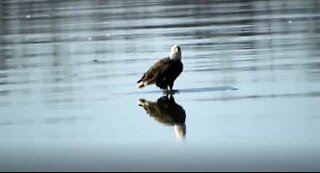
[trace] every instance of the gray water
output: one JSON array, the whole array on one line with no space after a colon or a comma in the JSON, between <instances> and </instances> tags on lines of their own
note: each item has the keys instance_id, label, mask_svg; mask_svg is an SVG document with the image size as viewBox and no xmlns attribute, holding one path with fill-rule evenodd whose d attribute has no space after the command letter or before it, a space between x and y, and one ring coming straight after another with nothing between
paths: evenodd
<instances>
[{"instance_id":1,"label":"gray water","mask_svg":"<svg viewBox=\"0 0 320 173\"><path fill-rule=\"evenodd\" d=\"M0 171L7 171L278 171L320 171L320 1L315 0L251 1L142 0L128 1L123 0L61 1L37 0L0 0ZM165 94L155 86L149 86L143 89L136 88L136 82L157 59L167 56L173 44L181 45L184 70L175 83L174 100L184 112L186 132L183 138L176 135L174 125L159 122L137 103L141 98L154 103Z\"/></svg>"}]
</instances>

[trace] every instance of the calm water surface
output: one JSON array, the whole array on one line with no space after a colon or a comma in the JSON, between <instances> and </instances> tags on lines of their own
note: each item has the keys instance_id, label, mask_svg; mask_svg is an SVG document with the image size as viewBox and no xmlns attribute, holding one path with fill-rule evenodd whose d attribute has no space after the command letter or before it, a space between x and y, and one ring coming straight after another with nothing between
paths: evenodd
<instances>
[{"instance_id":1,"label":"calm water surface","mask_svg":"<svg viewBox=\"0 0 320 173\"><path fill-rule=\"evenodd\" d=\"M0 0L0 171L7 171L93 171L147 171L151 170L172 171L233 171L320 171L320 146L320 0L249 1L142 0L128 1L114 0L70 1L26 0ZM182 51L184 70L174 85L177 92L172 103L161 99L163 92L154 86L140 90L135 87L136 82L147 68L158 59L168 55L172 44L180 44ZM147 101L156 110L165 109L156 103L158 99L184 113L180 117L184 118L185 136L176 134L177 124L160 121L137 103L141 99Z\"/></svg>"}]
</instances>

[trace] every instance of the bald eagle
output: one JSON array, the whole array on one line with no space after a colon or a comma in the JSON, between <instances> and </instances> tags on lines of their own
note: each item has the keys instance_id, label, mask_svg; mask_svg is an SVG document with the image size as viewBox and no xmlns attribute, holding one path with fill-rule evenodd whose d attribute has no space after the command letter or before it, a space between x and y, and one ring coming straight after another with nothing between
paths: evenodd
<instances>
[{"instance_id":1,"label":"bald eagle","mask_svg":"<svg viewBox=\"0 0 320 173\"><path fill-rule=\"evenodd\" d=\"M181 61L181 50L179 46L175 45L171 48L170 56L163 58L159 60L148 69L143 75L141 79L137 82L137 86L138 88L142 88L148 85L155 84L160 88L163 89L167 89L168 91L172 91L175 79L178 77L183 70L183 65Z\"/></svg>"}]
</instances>

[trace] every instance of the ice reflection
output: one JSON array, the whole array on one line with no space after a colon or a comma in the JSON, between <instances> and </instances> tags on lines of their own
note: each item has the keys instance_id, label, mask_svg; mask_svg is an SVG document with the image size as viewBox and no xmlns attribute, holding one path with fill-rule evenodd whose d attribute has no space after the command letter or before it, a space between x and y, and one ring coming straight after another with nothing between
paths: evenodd
<instances>
[{"instance_id":1,"label":"ice reflection","mask_svg":"<svg viewBox=\"0 0 320 173\"><path fill-rule=\"evenodd\" d=\"M185 123L186 115L185 111L182 106L176 103L173 96L168 97L166 96L162 96L156 101L150 101L143 99L139 99L138 101L138 105L143 107L148 115L153 118L160 123L172 126L174 126L175 134L178 139L182 139L185 138L186 134L186 125Z\"/></svg>"}]
</instances>

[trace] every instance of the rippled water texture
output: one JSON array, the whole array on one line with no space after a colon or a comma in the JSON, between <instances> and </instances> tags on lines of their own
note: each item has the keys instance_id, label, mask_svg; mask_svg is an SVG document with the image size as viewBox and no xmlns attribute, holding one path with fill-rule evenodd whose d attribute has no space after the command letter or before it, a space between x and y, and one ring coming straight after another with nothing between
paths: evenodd
<instances>
[{"instance_id":1,"label":"rippled water texture","mask_svg":"<svg viewBox=\"0 0 320 173\"><path fill-rule=\"evenodd\" d=\"M61 1L37 0L0 0L0 171L77 171L151 171L159 170L184 171L200 170L213 171L319 171L320 149L320 0L259 0L255 1L137 0L132 1L120 0ZM145 71L158 59L168 55L173 44L181 45L184 70L174 85L175 93L173 98L166 98L161 90L154 86L138 89L135 84Z\"/></svg>"}]
</instances>

